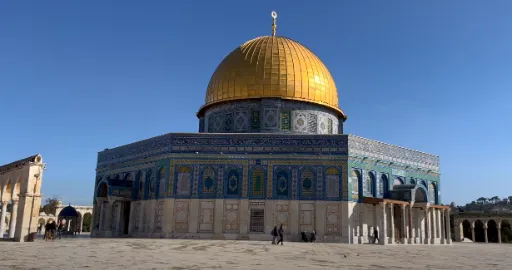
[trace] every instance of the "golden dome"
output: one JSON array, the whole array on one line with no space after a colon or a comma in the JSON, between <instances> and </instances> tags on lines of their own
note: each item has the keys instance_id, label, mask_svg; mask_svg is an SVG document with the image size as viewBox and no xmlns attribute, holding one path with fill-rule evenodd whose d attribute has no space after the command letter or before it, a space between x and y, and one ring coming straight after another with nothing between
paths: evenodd
<instances>
[{"instance_id":1,"label":"golden dome","mask_svg":"<svg viewBox=\"0 0 512 270\"><path fill-rule=\"evenodd\" d=\"M320 59L307 48L299 43L288 38L277 36L264 36L248 41L233 51L221 62L212 76L207 89L205 104L200 108L198 115L203 114L205 109L214 104L228 101L261 98L279 98L314 103L328 107L336 111L341 118L346 119L345 115L338 105L338 98L336 86L330 73Z\"/></svg>"}]
</instances>

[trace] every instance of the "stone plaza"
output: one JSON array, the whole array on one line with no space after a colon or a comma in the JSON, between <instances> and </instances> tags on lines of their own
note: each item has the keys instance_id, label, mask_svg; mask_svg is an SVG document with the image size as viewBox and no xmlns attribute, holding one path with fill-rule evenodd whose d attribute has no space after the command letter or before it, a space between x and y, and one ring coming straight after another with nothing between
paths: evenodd
<instances>
[{"instance_id":1,"label":"stone plaza","mask_svg":"<svg viewBox=\"0 0 512 270\"><path fill-rule=\"evenodd\" d=\"M176 270L195 269L365 269L508 269L512 263L512 259L509 255L512 251L512 245L465 243L432 246L422 245L355 245L324 243L309 243L285 242L283 246L275 246L268 242L256 241L156 239L120 239L80 238L74 239L64 239L53 242L37 241L31 244L17 243L4 243L0 245L0 268L5 269L81 269L172 269Z\"/></svg>"}]
</instances>

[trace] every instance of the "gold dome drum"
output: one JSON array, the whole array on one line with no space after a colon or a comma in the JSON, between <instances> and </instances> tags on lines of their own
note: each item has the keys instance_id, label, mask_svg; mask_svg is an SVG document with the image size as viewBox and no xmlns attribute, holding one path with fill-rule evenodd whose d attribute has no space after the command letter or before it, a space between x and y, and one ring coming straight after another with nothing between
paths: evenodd
<instances>
[{"instance_id":1,"label":"gold dome drum","mask_svg":"<svg viewBox=\"0 0 512 270\"><path fill-rule=\"evenodd\" d=\"M338 116L344 120L346 116L338 107L338 96L336 86L330 73L320 59L307 48L299 43L286 37L274 36L265 36L256 38L245 43L229 54L219 65L211 78L207 90L205 104L200 110L198 115L203 114L205 109L215 104L237 100L271 98L277 98L307 102L325 106L335 111Z\"/></svg>"}]
</instances>

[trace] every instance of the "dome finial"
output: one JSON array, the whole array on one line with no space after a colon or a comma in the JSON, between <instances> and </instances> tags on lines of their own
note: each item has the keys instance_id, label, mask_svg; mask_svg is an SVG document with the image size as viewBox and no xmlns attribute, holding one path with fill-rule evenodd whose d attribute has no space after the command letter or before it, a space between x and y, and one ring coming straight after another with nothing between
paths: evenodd
<instances>
[{"instance_id":1,"label":"dome finial","mask_svg":"<svg viewBox=\"0 0 512 270\"><path fill-rule=\"evenodd\" d=\"M273 12L272 10L271 15L273 19L272 30L272 36L275 36L276 34L276 29L277 27L276 22L277 14L274 10Z\"/></svg>"}]
</instances>

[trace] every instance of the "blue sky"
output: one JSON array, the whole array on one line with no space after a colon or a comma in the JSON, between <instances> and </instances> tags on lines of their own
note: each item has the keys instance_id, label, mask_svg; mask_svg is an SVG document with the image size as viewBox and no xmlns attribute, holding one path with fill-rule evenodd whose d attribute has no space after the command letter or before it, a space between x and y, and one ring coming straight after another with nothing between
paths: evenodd
<instances>
[{"instance_id":1,"label":"blue sky","mask_svg":"<svg viewBox=\"0 0 512 270\"><path fill-rule=\"evenodd\" d=\"M42 191L45 196L59 195L65 203L91 204L97 152L109 148L170 132L197 132L198 123L195 113L203 103L207 84L216 67L229 52L247 40L272 33L270 11L275 10L279 13L277 33L297 40L315 52L331 71L338 87L340 107L349 115L344 132L440 155L443 203L455 202L462 204L480 197L512 196L510 176L511 152L512 49L512 1L404 1L255 1L96 1L1 1L0 6L0 113L3 127L0 133L0 165L40 152L47 164Z\"/></svg>"}]
</instances>

